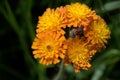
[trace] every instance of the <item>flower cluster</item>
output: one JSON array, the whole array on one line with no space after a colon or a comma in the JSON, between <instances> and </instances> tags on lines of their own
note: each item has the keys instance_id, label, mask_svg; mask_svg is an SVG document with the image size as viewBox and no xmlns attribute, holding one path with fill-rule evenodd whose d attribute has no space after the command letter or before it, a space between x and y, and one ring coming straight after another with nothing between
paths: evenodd
<instances>
[{"instance_id":1,"label":"flower cluster","mask_svg":"<svg viewBox=\"0 0 120 80\"><path fill-rule=\"evenodd\" d=\"M79 72L81 68L82 69L86 70L91 67L91 64L89 62L95 53L99 51L104 48L105 48L105 44L107 43L107 39L111 38L110 37L110 32L105 22L101 17L96 14L94 10L92 10L87 6L84 4L79 3L75 3L68 5L59 7L55 9L52 9L48 8L43 14L43 15L39 17L39 19L36 31L36 36L34 41L32 45L33 53L35 58L40 58L40 63L46 65L55 64L59 63L62 59L64 59L64 63L65 65L72 64L75 69L75 72Z\"/></svg>"}]
</instances>

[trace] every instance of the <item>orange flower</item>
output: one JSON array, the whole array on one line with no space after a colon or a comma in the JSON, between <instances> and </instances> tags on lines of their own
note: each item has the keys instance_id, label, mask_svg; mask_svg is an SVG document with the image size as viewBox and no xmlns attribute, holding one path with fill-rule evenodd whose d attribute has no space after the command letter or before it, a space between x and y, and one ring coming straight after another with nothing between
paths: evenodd
<instances>
[{"instance_id":1,"label":"orange flower","mask_svg":"<svg viewBox=\"0 0 120 80\"><path fill-rule=\"evenodd\" d=\"M59 63L61 59L65 59L64 63L65 65L72 64L75 69L75 72L79 72L82 69L86 70L91 67L91 64L89 62L95 53L99 51L103 48L105 48L105 44L107 43L107 39L111 38L110 37L110 32L105 22L102 18L97 15L96 15L95 11L92 11L89 7L84 4L78 3L73 3L73 4L65 6L65 7L62 6L55 9L56 10L48 8L44 13L43 15L39 17L39 19L36 32L37 32L35 39L32 45L33 53L35 58L40 58L40 63L46 65Z\"/></svg>"},{"instance_id":2,"label":"orange flower","mask_svg":"<svg viewBox=\"0 0 120 80\"><path fill-rule=\"evenodd\" d=\"M43 15L39 17L39 19L37 27L39 31L43 31L47 29L53 29L51 30L56 29L61 29L61 27L65 27L67 25L64 25L66 19L64 19L65 17L61 14L60 14L57 9L56 11L53 9L48 8L44 13ZM59 9L59 8L58 7L58 9Z\"/></svg>"},{"instance_id":3,"label":"orange flower","mask_svg":"<svg viewBox=\"0 0 120 80\"><path fill-rule=\"evenodd\" d=\"M68 25L68 27L74 26L72 27L80 27L81 25L84 26L84 27L89 25L89 23L95 19L97 19L97 17L95 11L93 11L90 9L89 8L89 7L84 4L76 3L69 5L66 6L67 13Z\"/></svg>"},{"instance_id":4,"label":"orange flower","mask_svg":"<svg viewBox=\"0 0 120 80\"><path fill-rule=\"evenodd\" d=\"M35 58L40 58L40 63L45 64L43 65L55 64L61 61L59 60L62 59L65 57L66 50L67 48L67 46L68 45L64 44L65 38L63 35L64 34L58 33L61 31L54 31L47 30L43 31L37 34L37 35L32 45L32 49L34 49L33 53Z\"/></svg>"},{"instance_id":5,"label":"orange flower","mask_svg":"<svg viewBox=\"0 0 120 80\"><path fill-rule=\"evenodd\" d=\"M66 18L67 17L66 8L62 6L57 8L56 9L55 11L59 13L60 13L61 18L61 20L62 18L61 27L66 28L67 22L68 22Z\"/></svg>"},{"instance_id":6,"label":"orange flower","mask_svg":"<svg viewBox=\"0 0 120 80\"><path fill-rule=\"evenodd\" d=\"M65 60L64 64L65 62L65 65L71 63L72 63L75 69L75 72L79 72L81 68L87 70L89 67L90 69L91 64L90 66L89 61L91 59L92 55L90 53L92 52L90 51L89 50L85 45L85 42L83 38L76 37L74 38L70 38L67 40L68 48Z\"/></svg>"},{"instance_id":7,"label":"orange flower","mask_svg":"<svg viewBox=\"0 0 120 80\"><path fill-rule=\"evenodd\" d=\"M86 38L87 36L87 42L88 44L86 45L89 45L91 49L92 49L92 48L97 50L98 52L101 48L105 48L105 44L107 43L107 39L111 38L110 37L110 33L109 29L108 29L106 24L104 20L103 19L99 17L98 19L92 22L89 26L88 32L87 30L85 33Z\"/></svg>"}]
</instances>

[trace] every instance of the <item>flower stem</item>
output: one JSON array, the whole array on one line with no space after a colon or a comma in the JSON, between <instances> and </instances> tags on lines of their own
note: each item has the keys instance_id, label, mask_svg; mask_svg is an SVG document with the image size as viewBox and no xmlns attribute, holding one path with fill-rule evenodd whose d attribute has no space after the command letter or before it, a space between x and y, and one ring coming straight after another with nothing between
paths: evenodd
<instances>
[{"instance_id":1,"label":"flower stem","mask_svg":"<svg viewBox=\"0 0 120 80\"><path fill-rule=\"evenodd\" d=\"M59 80L62 74L63 70L63 64L64 60L63 59L60 65L58 74L57 74L53 80Z\"/></svg>"}]
</instances>

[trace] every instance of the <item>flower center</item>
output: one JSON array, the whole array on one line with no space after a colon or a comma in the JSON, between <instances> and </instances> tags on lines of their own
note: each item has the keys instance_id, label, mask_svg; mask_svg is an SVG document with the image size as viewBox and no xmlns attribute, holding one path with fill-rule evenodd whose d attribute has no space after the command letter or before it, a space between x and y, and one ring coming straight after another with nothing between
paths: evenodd
<instances>
[{"instance_id":1,"label":"flower center","mask_svg":"<svg viewBox=\"0 0 120 80\"><path fill-rule=\"evenodd\" d=\"M50 45L46 45L48 46L46 47L49 52L53 51L53 49Z\"/></svg>"}]
</instances>

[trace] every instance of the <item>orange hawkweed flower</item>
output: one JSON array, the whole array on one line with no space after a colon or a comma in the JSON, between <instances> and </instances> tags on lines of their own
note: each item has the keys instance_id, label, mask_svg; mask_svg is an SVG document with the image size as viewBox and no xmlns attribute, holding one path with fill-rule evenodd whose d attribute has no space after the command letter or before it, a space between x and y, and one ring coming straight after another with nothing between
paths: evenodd
<instances>
[{"instance_id":1,"label":"orange hawkweed flower","mask_svg":"<svg viewBox=\"0 0 120 80\"><path fill-rule=\"evenodd\" d=\"M62 18L61 25L59 25L63 28L66 28L67 22L68 22L66 18L67 17L66 8L62 6L61 7L57 7L55 11L59 13L60 13L61 20Z\"/></svg>"},{"instance_id":2,"label":"orange hawkweed flower","mask_svg":"<svg viewBox=\"0 0 120 80\"><path fill-rule=\"evenodd\" d=\"M65 60L64 64L65 62L65 65L71 63L72 63L75 69L75 72L79 72L81 68L82 69L85 69L86 70L92 66L90 65L89 61L91 58L92 56L88 53L91 53L87 47L85 46L85 42L83 38L80 39L78 36L74 38L70 38L67 40L68 48Z\"/></svg>"},{"instance_id":3,"label":"orange hawkweed flower","mask_svg":"<svg viewBox=\"0 0 120 80\"><path fill-rule=\"evenodd\" d=\"M91 49L92 49L92 48L97 50L98 52L101 48L105 48L105 44L107 43L107 39L111 38L110 37L110 33L109 29L108 29L106 24L104 20L100 17L98 19L92 22L89 26L88 32L87 30L85 33L86 38L87 36L87 42L88 44L86 45L89 45Z\"/></svg>"},{"instance_id":4,"label":"orange hawkweed flower","mask_svg":"<svg viewBox=\"0 0 120 80\"><path fill-rule=\"evenodd\" d=\"M90 22L94 20L94 19L98 19L97 18L95 11L92 11L87 5L78 3L74 3L70 5L67 5L66 7L67 13L68 25L66 26L70 27L73 26L74 27L78 27L82 25L83 26L88 26Z\"/></svg>"},{"instance_id":5,"label":"orange hawkweed flower","mask_svg":"<svg viewBox=\"0 0 120 80\"><path fill-rule=\"evenodd\" d=\"M67 25L64 25L66 19L64 19L65 17L64 16L60 14L61 13L57 11L59 10L56 10L48 8L44 13L43 15L39 17L39 19L37 27L39 31L43 31L47 29L53 29L51 30L56 29L61 29L61 27L65 27ZM58 7L58 9L59 9L59 8Z\"/></svg>"},{"instance_id":6,"label":"orange hawkweed flower","mask_svg":"<svg viewBox=\"0 0 120 80\"><path fill-rule=\"evenodd\" d=\"M51 9L49 8L44 12L42 16L39 17L39 19L36 32L37 33L34 41L32 45L33 53L34 57L36 58L40 58L40 63L46 65L59 63L61 59L65 59L64 62L65 65L70 64L72 64L75 69L75 72L79 72L82 69L86 70L90 68L91 66L91 64L89 62L95 53L99 51L103 48L105 48L105 44L107 43L107 39L111 38L110 37L110 32L105 22L102 18L97 15L96 15L95 11L91 10L87 5L83 4L77 2L69 5L67 5L64 7L62 6L55 9Z\"/></svg>"},{"instance_id":7,"label":"orange hawkweed flower","mask_svg":"<svg viewBox=\"0 0 120 80\"><path fill-rule=\"evenodd\" d=\"M32 49L34 49L33 53L35 58L40 58L40 63L46 65L53 64L55 64L61 61L59 60L62 59L66 56L65 55L67 47L67 46L68 45L64 44L65 38L63 35L64 34L58 33L61 31L54 31L47 30L43 31L37 34L37 35L32 45Z\"/></svg>"}]
</instances>

